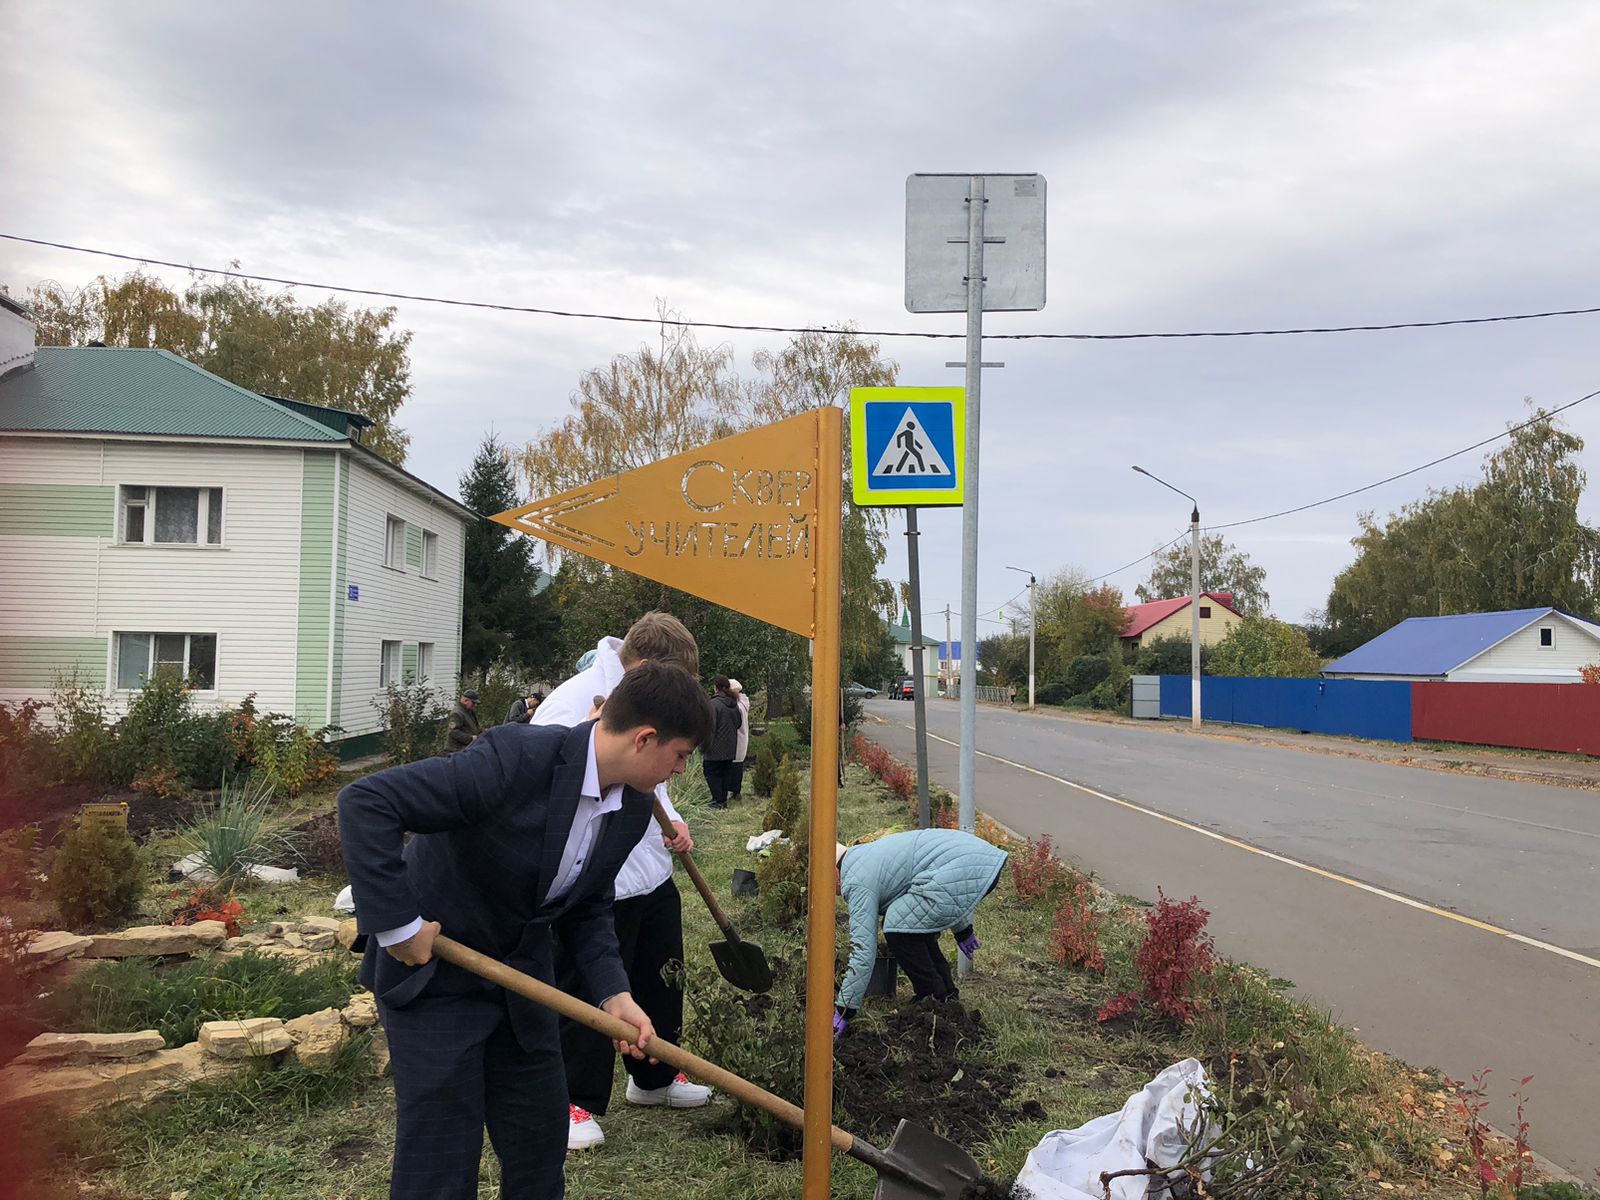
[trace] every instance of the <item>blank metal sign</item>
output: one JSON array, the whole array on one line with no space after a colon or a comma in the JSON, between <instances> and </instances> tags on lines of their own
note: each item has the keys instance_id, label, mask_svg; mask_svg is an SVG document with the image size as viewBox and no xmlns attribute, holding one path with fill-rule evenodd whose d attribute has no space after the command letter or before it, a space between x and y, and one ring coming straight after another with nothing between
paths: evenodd
<instances>
[{"instance_id":1,"label":"blank metal sign","mask_svg":"<svg viewBox=\"0 0 1600 1200\"><path fill-rule=\"evenodd\" d=\"M967 308L966 267L970 174L912 174L906 180L906 308L913 313L964 312ZM985 182L984 311L1032 311L1045 306L1046 180L1039 174L998 174L981 176Z\"/></svg>"}]
</instances>

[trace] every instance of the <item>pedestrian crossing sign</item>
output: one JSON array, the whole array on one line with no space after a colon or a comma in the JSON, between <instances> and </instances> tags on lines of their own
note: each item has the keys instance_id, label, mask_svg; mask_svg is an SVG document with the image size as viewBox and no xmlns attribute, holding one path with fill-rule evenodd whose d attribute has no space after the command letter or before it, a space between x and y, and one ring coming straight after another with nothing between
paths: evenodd
<instances>
[{"instance_id":1,"label":"pedestrian crossing sign","mask_svg":"<svg viewBox=\"0 0 1600 1200\"><path fill-rule=\"evenodd\" d=\"M851 442L853 501L859 506L961 506L964 502L963 458L965 448L964 389L960 387L865 387L851 390Z\"/></svg>"}]
</instances>

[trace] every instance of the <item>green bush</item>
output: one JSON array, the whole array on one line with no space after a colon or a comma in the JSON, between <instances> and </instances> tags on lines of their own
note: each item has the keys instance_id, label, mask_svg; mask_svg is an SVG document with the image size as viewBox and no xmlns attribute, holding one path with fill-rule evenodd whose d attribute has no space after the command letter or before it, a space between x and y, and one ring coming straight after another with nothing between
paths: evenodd
<instances>
[{"instance_id":1,"label":"green bush","mask_svg":"<svg viewBox=\"0 0 1600 1200\"><path fill-rule=\"evenodd\" d=\"M1088 693L1089 705L1093 708L1104 711L1120 711L1123 707L1117 686L1112 680L1108 679L1094 686Z\"/></svg>"},{"instance_id":2,"label":"green bush","mask_svg":"<svg viewBox=\"0 0 1600 1200\"><path fill-rule=\"evenodd\" d=\"M338 760L325 739L332 726L313 732L283 713L268 713L254 719L249 729L245 757L254 776L266 780L273 795L295 796L335 776L338 770ZM243 717L246 710L242 705L236 721Z\"/></svg>"},{"instance_id":3,"label":"green bush","mask_svg":"<svg viewBox=\"0 0 1600 1200\"><path fill-rule=\"evenodd\" d=\"M1050 681L1038 687L1036 697L1038 703L1048 705L1064 705L1074 696L1066 681L1057 679Z\"/></svg>"},{"instance_id":4,"label":"green bush","mask_svg":"<svg viewBox=\"0 0 1600 1200\"><path fill-rule=\"evenodd\" d=\"M756 795L763 798L770 797L777 781L779 755L771 736L762 740L756 755L751 777L752 788Z\"/></svg>"},{"instance_id":5,"label":"green bush","mask_svg":"<svg viewBox=\"0 0 1600 1200\"><path fill-rule=\"evenodd\" d=\"M45 705L35 700L27 699L15 707L0 704L0 778L8 788L40 787L50 784L56 777L56 756L50 739L38 717Z\"/></svg>"},{"instance_id":6,"label":"green bush","mask_svg":"<svg viewBox=\"0 0 1600 1200\"><path fill-rule=\"evenodd\" d=\"M108 703L104 691L73 674L68 676L58 676L52 693L57 755L62 777L92 781L110 781L115 768L116 738L107 721Z\"/></svg>"},{"instance_id":7,"label":"green bush","mask_svg":"<svg viewBox=\"0 0 1600 1200\"><path fill-rule=\"evenodd\" d=\"M269 863L278 854L293 851L285 836L268 832L267 823L273 800L272 783L266 778L247 777L225 782L215 809L200 817L180 831L179 838L185 850L199 856L199 866L212 874L219 889L229 889L248 879L252 867Z\"/></svg>"},{"instance_id":8,"label":"green bush","mask_svg":"<svg viewBox=\"0 0 1600 1200\"><path fill-rule=\"evenodd\" d=\"M780 829L787 836L794 838L798 836L805 811L800 784L800 770L790 757L785 756L776 771L776 782L771 790L769 803L763 818L763 830Z\"/></svg>"},{"instance_id":9,"label":"green bush","mask_svg":"<svg viewBox=\"0 0 1600 1200\"><path fill-rule=\"evenodd\" d=\"M795 708L793 719L793 728L799 742L805 746L811 745L812 721L812 696L803 692ZM862 703L861 698L841 690L842 717L846 728L841 735L841 751L849 740L849 731L859 724L862 713Z\"/></svg>"},{"instance_id":10,"label":"green bush","mask_svg":"<svg viewBox=\"0 0 1600 1200\"><path fill-rule=\"evenodd\" d=\"M1104 655L1085 655L1073 659L1066 672L1065 683L1069 695L1078 695L1091 692L1111 676L1111 661Z\"/></svg>"},{"instance_id":11,"label":"green bush","mask_svg":"<svg viewBox=\"0 0 1600 1200\"><path fill-rule=\"evenodd\" d=\"M463 679L457 693L471 686L479 692L479 698L475 711L481 730L504 722L507 714L516 700L529 694L534 687L534 682L521 670L503 662L497 662L490 665L480 681L474 683Z\"/></svg>"},{"instance_id":12,"label":"green bush","mask_svg":"<svg viewBox=\"0 0 1600 1200\"><path fill-rule=\"evenodd\" d=\"M157 1028L170 1047L195 1040L201 1023L212 1020L270 1016L287 1019L347 1004L355 988L358 963L352 956L324 959L298 972L292 962L248 949L235 957L190 960L170 967L142 957L99 963L76 977L49 999L43 1015L53 1027L68 1032L125 1032Z\"/></svg>"},{"instance_id":13,"label":"green bush","mask_svg":"<svg viewBox=\"0 0 1600 1200\"><path fill-rule=\"evenodd\" d=\"M759 860L756 873L759 890L759 902L763 916L769 925L780 928L793 926L804 918L807 910L807 878L808 864L804 846L798 842L777 843L768 849L765 857Z\"/></svg>"},{"instance_id":14,"label":"green bush","mask_svg":"<svg viewBox=\"0 0 1600 1200\"><path fill-rule=\"evenodd\" d=\"M1192 668L1190 639L1188 635L1177 635L1155 639L1140 647L1135 658L1134 673L1152 675L1190 675ZM1201 650L1201 663L1202 673L1207 673L1212 651L1210 647L1202 645Z\"/></svg>"},{"instance_id":15,"label":"green bush","mask_svg":"<svg viewBox=\"0 0 1600 1200\"><path fill-rule=\"evenodd\" d=\"M68 833L50 869L49 891L64 921L73 928L122 920L136 911L146 888L145 868L141 852L124 829L97 823L86 826L81 824Z\"/></svg>"},{"instance_id":16,"label":"green bush","mask_svg":"<svg viewBox=\"0 0 1600 1200\"><path fill-rule=\"evenodd\" d=\"M443 723L447 713L440 695L424 684L408 683L401 685L391 684L386 687L383 697L372 702L380 714L384 728L383 746L392 763L403 764L439 755L443 746Z\"/></svg>"}]
</instances>

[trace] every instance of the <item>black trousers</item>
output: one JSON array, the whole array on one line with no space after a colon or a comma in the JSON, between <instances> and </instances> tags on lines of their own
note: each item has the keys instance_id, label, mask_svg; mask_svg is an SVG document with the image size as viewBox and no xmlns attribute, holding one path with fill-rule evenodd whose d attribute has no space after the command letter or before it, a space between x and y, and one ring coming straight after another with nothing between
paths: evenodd
<instances>
[{"instance_id":1,"label":"black trousers","mask_svg":"<svg viewBox=\"0 0 1600 1200\"><path fill-rule=\"evenodd\" d=\"M745 760L730 762L730 772L728 786L730 798L736 800L740 798L742 791L742 784L745 772Z\"/></svg>"},{"instance_id":2,"label":"black trousers","mask_svg":"<svg viewBox=\"0 0 1600 1200\"><path fill-rule=\"evenodd\" d=\"M615 902L614 919L621 958L628 975L632 996L650 1018L658 1035L676 1044L683 1024L683 995L680 986L662 980L663 967L683 960L681 898L670 877L651 893ZM613 1084L616 1051L608 1038L564 1017L560 1022L560 1040L570 1102L599 1116L607 1112ZM674 1066L627 1057L623 1059L626 1071L640 1089L651 1090L669 1085L678 1073ZM558 987L572 992L581 985L569 957L558 947L556 969Z\"/></svg>"},{"instance_id":3,"label":"black trousers","mask_svg":"<svg viewBox=\"0 0 1600 1200\"><path fill-rule=\"evenodd\" d=\"M379 1003L379 1013L390 1048L396 1100L396 1139L390 1189L391 1200L476 1200L484 1127L501 1164L501 1196L509 1200L547 1200L564 1195L563 1171L567 1132L561 1064L553 1012L546 1037L530 1052L516 1037L503 994L484 992L468 995L425 996L399 1009Z\"/></svg>"},{"instance_id":4,"label":"black trousers","mask_svg":"<svg viewBox=\"0 0 1600 1200\"><path fill-rule=\"evenodd\" d=\"M726 807L729 796L733 764L730 760L713 760L705 759L703 763L704 774L711 792L711 802L713 807L722 808Z\"/></svg>"},{"instance_id":5,"label":"black trousers","mask_svg":"<svg viewBox=\"0 0 1600 1200\"><path fill-rule=\"evenodd\" d=\"M940 1000L956 997L959 993L954 981L949 963L945 958L940 946L940 933L886 933L885 938L889 951L912 984L914 996L919 999L929 997Z\"/></svg>"}]
</instances>

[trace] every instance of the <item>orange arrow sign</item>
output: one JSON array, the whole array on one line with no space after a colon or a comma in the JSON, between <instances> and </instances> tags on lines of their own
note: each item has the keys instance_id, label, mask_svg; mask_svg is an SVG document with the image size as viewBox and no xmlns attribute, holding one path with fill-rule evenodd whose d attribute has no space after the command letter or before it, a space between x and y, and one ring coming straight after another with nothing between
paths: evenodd
<instances>
[{"instance_id":1,"label":"orange arrow sign","mask_svg":"<svg viewBox=\"0 0 1600 1200\"><path fill-rule=\"evenodd\" d=\"M841 421L838 409L821 409L739 434L494 516L498 522L567 549L657 581L807 637L815 636L814 599L818 555L824 545L837 552L832 527L818 529L819 470L841 471L837 460L819 468L819 439L823 420Z\"/></svg>"}]
</instances>

